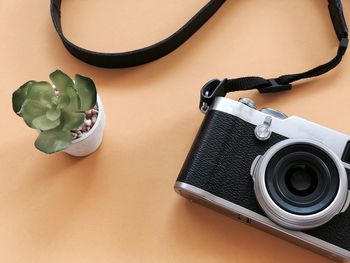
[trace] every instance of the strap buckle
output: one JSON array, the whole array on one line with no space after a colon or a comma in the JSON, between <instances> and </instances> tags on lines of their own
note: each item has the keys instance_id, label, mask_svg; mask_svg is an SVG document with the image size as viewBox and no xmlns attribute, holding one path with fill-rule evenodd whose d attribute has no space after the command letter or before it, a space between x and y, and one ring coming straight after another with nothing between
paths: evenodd
<instances>
[{"instance_id":1,"label":"strap buckle","mask_svg":"<svg viewBox=\"0 0 350 263\"><path fill-rule=\"evenodd\" d=\"M265 87L261 88L258 89L260 93L272 93L277 92L290 90L292 89L292 85L290 83L286 84L279 84L276 79L268 79L270 80L266 80L270 83L270 86Z\"/></svg>"},{"instance_id":2,"label":"strap buckle","mask_svg":"<svg viewBox=\"0 0 350 263\"><path fill-rule=\"evenodd\" d=\"M339 45L338 51L338 55L342 55L341 56L345 55L347 48L348 48L349 40L348 38L342 38Z\"/></svg>"},{"instance_id":3,"label":"strap buckle","mask_svg":"<svg viewBox=\"0 0 350 263\"><path fill-rule=\"evenodd\" d=\"M214 79L205 84L201 90L200 97L200 103L199 107L201 111L201 112L206 113L216 97L221 96L225 96L226 94L226 88L227 79L225 79L221 81L217 79Z\"/></svg>"},{"instance_id":4,"label":"strap buckle","mask_svg":"<svg viewBox=\"0 0 350 263\"><path fill-rule=\"evenodd\" d=\"M329 4L329 10L333 25L337 35L339 41L343 38L347 38L348 36L348 30L345 19L342 4L340 0L328 0Z\"/></svg>"}]
</instances>

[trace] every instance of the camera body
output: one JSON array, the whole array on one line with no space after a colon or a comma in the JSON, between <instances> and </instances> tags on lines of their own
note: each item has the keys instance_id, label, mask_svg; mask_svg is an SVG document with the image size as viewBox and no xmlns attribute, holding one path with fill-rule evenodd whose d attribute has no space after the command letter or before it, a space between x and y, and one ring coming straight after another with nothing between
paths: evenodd
<instances>
[{"instance_id":1,"label":"camera body","mask_svg":"<svg viewBox=\"0 0 350 263\"><path fill-rule=\"evenodd\" d=\"M237 101L219 96L207 112L200 129L178 177L175 186L175 191L187 198L223 212L231 217L264 230L292 242L310 249L336 260L350 260L350 208L348 209L350 198L350 136L338 132L295 116L289 117L273 109L257 110L254 102L248 99Z\"/></svg>"}]
</instances>

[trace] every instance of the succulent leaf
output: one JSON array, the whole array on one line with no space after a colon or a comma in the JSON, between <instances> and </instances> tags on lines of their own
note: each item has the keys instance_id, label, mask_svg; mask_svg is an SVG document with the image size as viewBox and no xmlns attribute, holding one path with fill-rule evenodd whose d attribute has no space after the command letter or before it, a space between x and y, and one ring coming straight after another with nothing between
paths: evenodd
<instances>
[{"instance_id":1,"label":"succulent leaf","mask_svg":"<svg viewBox=\"0 0 350 263\"><path fill-rule=\"evenodd\" d=\"M70 132L68 131L50 130L52 131L47 131L41 132L37 139L35 143L36 148L43 152L50 154L61 151L67 148L72 142L72 137Z\"/></svg>"},{"instance_id":2,"label":"succulent leaf","mask_svg":"<svg viewBox=\"0 0 350 263\"><path fill-rule=\"evenodd\" d=\"M50 108L51 108L52 100L53 95L54 97L54 92L53 88L51 84L47 82L32 82L32 84L28 87L27 94L27 98L33 100L41 102L44 105Z\"/></svg>"},{"instance_id":3,"label":"succulent leaf","mask_svg":"<svg viewBox=\"0 0 350 263\"><path fill-rule=\"evenodd\" d=\"M27 99L24 103L20 111L20 114L23 118L28 126L35 128L37 128L32 125L33 120L38 117L46 114L47 110L49 110L50 109L41 103L41 102L33 100Z\"/></svg>"},{"instance_id":4,"label":"succulent leaf","mask_svg":"<svg viewBox=\"0 0 350 263\"><path fill-rule=\"evenodd\" d=\"M75 87L79 96L81 100L81 106L80 110L85 111L86 111L91 109L96 105L97 95L96 87L92 79L80 75L76 75L75 78Z\"/></svg>"},{"instance_id":5,"label":"succulent leaf","mask_svg":"<svg viewBox=\"0 0 350 263\"><path fill-rule=\"evenodd\" d=\"M83 113L79 113L63 112L61 117L62 121L60 122L64 123L63 127L62 128L63 131L69 131L73 130L78 129L84 124L85 114Z\"/></svg>"},{"instance_id":6,"label":"succulent leaf","mask_svg":"<svg viewBox=\"0 0 350 263\"><path fill-rule=\"evenodd\" d=\"M55 128L60 125L60 120L58 119L54 120L50 120L47 116L48 115L43 115L36 118L32 121L32 125L36 128L42 131L46 131L51 130Z\"/></svg>"},{"instance_id":7,"label":"succulent leaf","mask_svg":"<svg viewBox=\"0 0 350 263\"><path fill-rule=\"evenodd\" d=\"M66 94L60 94L58 97L58 99L57 104L59 109L63 109L67 107L70 103L70 97Z\"/></svg>"},{"instance_id":8,"label":"succulent leaf","mask_svg":"<svg viewBox=\"0 0 350 263\"><path fill-rule=\"evenodd\" d=\"M73 87L74 85L73 80L67 75L61 71L60 70L56 70L50 74L50 78L53 83L57 89L60 93L65 93L68 86Z\"/></svg>"},{"instance_id":9,"label":"succulent leaf","mask_svg":"<svg viewBox=\"0 0 350 263\"><path fill-rule=\"evenodd\" d=\"M71 112L79 112L80 110L81 105L81 101L79 96L75 88L72 87L74 86L67 86L66 89L65 94L68 96L70 100L68 106L67 105L64 109L64 111Z\"/></svg>"},{"instance_id":10,"label":"succulent leaf","mask_svg":"<svg viewBox=\"0 0 350 263\"><path fill-rule=\"evenodd\" d=\"M53 108L51 109L46 112L46 116L50 121L54 121L58 119L59 119L59 118L61 115L61 110L57 108Z\"/></svg>"},{"instance_id":11,"label":"succulent leaf","mask_svg":"<svg viewBox=\"0 0 350 263\"><path fill-rule=\"evenodd\" d=\"M23 104L27 98L27 93L28 87L32 85L33 83L33 81L28 81L15 91L12 95L12 104L13 110L18 116Z\"/></svg>"},{"instance_id":12,"label":"succulent leaf","mask_svg":"<svg viewBox=\"0 0 350 263\"><path fill-rule=\"evenodd\" d=\"M51 99L51 103L56 106L58 106L59 98L58 96L53 96Z\"/></svg>"}]
</instances>

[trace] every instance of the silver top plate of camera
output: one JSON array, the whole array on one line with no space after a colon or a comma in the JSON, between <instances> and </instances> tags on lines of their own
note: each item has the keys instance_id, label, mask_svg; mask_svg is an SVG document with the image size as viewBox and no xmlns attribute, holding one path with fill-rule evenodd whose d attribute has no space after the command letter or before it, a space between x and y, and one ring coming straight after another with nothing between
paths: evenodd
<instances>
[{"instance_id":1,"label":"silver top plate of camera","mask_svg":"<svg viewBox=\"0 0 350 263\"><path fill-rule=\"evenodd\" d=\"M261 111L257 110L237 101L223 97L217 97L213 105L209 110L215 110L227 113L237 117L256 126L263 124L267 116L272 116L272 121L270 127L271 131L273 132L289 138L310 138L321 143L329 148L330 148L340 159L348 141L350 141L350 136L304 119L296 116L290 116L286 118L278 118ZM343 162L344 167L350 169L350 164L345 163Z\"/></svg>"}]
</instances>

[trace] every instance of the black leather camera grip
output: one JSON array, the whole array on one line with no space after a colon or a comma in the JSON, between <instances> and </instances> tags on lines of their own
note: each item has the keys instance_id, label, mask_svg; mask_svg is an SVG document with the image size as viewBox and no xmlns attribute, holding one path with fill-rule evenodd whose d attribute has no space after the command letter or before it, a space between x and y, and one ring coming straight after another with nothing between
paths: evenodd
<instances>
[{"instance_id":1,"label":"black leather camera grip","mask_svg":"<svg viewBox=\"0 0 350 263\"><path fill-rule=\"evenodd\" d=\"M250 169L254 159L259 155L264 154L264 152L278 142L287 139L280 135L273 133L270 139L266 141L258 141L254 135L255 126L248 123L235 116L225 113L213 110L209 110L204 119L201 127L183 166L178 178L178 181L190 184L232 202L240 205L253 211L261 214L262 212L256 200L254 190L253 181L250 175Z\"/></svg>"}]
</instances>

